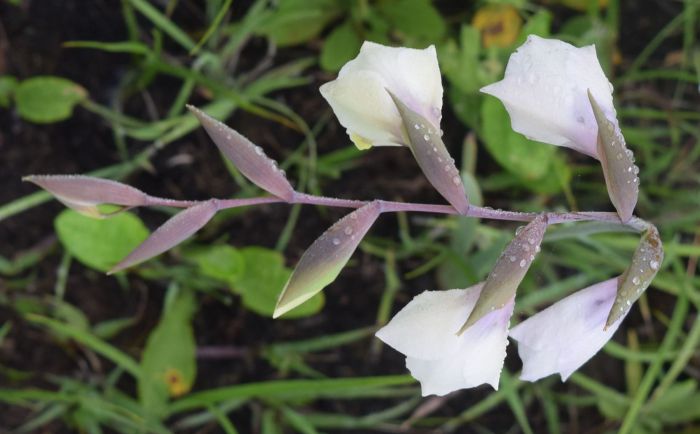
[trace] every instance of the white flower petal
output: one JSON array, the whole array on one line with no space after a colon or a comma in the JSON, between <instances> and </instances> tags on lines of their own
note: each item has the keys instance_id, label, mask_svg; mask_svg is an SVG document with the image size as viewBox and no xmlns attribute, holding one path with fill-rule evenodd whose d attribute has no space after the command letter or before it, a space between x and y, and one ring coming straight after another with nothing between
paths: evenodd
<instances>
[{"instance_id":1,"label":"white flower petal","mask_svg":"<svg viewBox=\"0 0 700 434\"><path fill-rule=\"evenodd\" d=\"M425 360L437 360L458 351L461 338L456 333L473 308L484 283L480 283L466 289L456 289L441 291L425 291L417 296L392 318L390 322L376 333L377 337L398 351L410 357Z\"/></svg>"},{"instance_id":2,"label":"white flower petal","mask_svg":"<svg viewBox=\"0 0 700 434\"><path fill-rule=\"evenodd\" d=\"M624 317L619 319L606 330L604 325L616 295L618 278L613 278L581 290L561 300L511 329L510 336L518 342L518 353L523 362L521 380L534 381L558 372L563 381L599 351L616 331Z\"/></svg>"},{"instance_id":3,"label":"white flower petal","mask_svg":"<svg viewBox=\"0 0 700 434\"><path fill-rule=\"evenodd\" d=\"M490 313L474 324L459 337L456 352L452 352L437 360L425 360L407 356L406 364L411 373L421 384L423 397L431 394L443 395L459 389L475 387L485 383L489 384L497 390L506 352L509 319L513 311L514 301L512 300L502 308Z\"/></svg>"},{"instance_id":4,"label":"white flower petal","mask_svg":"<svg viewBox=\"0 0 700 434\"><path fill-rule=\"evenodd\" d=\"M555 145L568 147L596 158L597 126L587 95L589 89L610 119L616 119L612 98L612 86L605 76L596 56L594 45L578 48L559 40L545 39L531 35L523 45L510 57L503 80L485 87L481 91L499 98L504 104L510 115L513 129L531 139Z\"/></svg>"},{"instance_id":5,"label":"white flower petal","mask_svg":"<svg viewBox=\"0 0 700 434\"><path fill-rule=\"evenodd\" d=\"M407 305L384 327L377 332L377 337L407 356L406 365L414 377L421 383L423 395L443 395L459 389L473 387L486 383L497 389L506 351L509 320L513 312L514 300L509 301L504 307L489 313L470 327L460 336L457 332L473 308L484 284L480 283L464 290L426 291L417 296Z\"/></svg>"},{"instance_id":6,"label":"white flower petal","mask_svg":"<svg viewBox=\"0 0 700 434\"><path fill-rule=\"evenodd\" d=\"M329 102L340 122L347 129L348 135L361 138L360 144L369 143L373 145L396 145L405 144L402 120L387 90L396 96L414 111L420 114L439 128L441 113L443 91L435 47L431 46L423 50L389 47L369 42L365 42L356 58L347 63L340 71L337 79L322 86L320 90L324 98Z\"/></svg>"}]
</instances>

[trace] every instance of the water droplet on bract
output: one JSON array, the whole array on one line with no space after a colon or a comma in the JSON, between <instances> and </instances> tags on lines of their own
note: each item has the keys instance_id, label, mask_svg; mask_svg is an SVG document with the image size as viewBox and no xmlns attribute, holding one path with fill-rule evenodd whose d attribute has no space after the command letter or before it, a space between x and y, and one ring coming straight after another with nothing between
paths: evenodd
<instances>
[{"instance_id":1,"label":"water droplet on bract","mask_svg":"<svg viewBox=\"0 0 700 434\"><path fill-rule=\"evenodd\" d=\"M525 252L529 252L529 248L527 244L523 244L522 247L522 248Z\"/></svg>"},{"instance_id":2,"label":"water droplet on bract","mask_svg":"<svg viewBox=\"0 0 700 434\"><path fill-rule=\"evenodd\" d=\"M633 169L630 165L627 169L627 172L632 172L633 170Z\"/></svg>"},{"instance_id":3,"label":"water droplet on bract","mask_svg":"<svg viewBox=\"0 0 700 434\"><path fill-rule=\"evenodd\" d=\"M534 259L534 255L530 255L530 261L533 261Z\"/></svg>"},{"instance_id":4,"label":"water droplet on bract","mask_svg":"<svg viewBox=\"0 0 700 434\"><path fill-rule=\"evenodd\" d=\"M445 165L444 167L444 171L447 172L449 172L451 168L450 165Z\"/></svg>"},{"instance_id":5,"label":"water droplet on bract","mask_svg":"<svg viewBox=\"0 0 700 434\"><path fill-rule=\"evenodd\" d=\"M279 172L281 175L286 177L286 171L284 169L280 169Z\"/></svg>"},{"instance_id":6,"label":"water droplet on bract","mask_svg":"<svg viewBox=\"0 0 700 434\"><path fill-rule=\"evenodd\" d=\"M437 158L438 162L442 163L443 161L443 159L439 157Z\"/></svg>"},{"instance_id":7,"label":"water droplet on bract","mask_svg":"<svg viewBox=\"0 0 700 434\"><path fill-rule=\"evenodd\" d=\"M534 238L530 238L529 237L528 242L530 245L534 245L535 244L535 240Z\"/></svg>"},{"instance_id":8,"label":"water droplet on bract","mask_svg":"<svg viewBox=\"0 0 700 434\"><path fill-rule=\"evenodd\" d=\"M433 152L437 153L437 149L435 146L432 148Z\"/></svg>"},{"instance_id":9,"label":"water droplet on bract","mask_svg":"<svg viewBox=\"0 0 700 434\"><path fill-rule=\"evenodd\" d=\"M636 277L636 276L632 279L632 283L635 285L639 285L640 281L639 277Z\"/></svg>"},{"instance_id":10,"label":"water droplet on bract","mask_svg":"<svg viewBox=\"0 0 700 434\"><path fill-rule=\"evenodd\" d=\"M633 158L633 152L629 149L625 149L625 152L627 156L631 158L632 156Z\"/></svg>"},{"instance_id":11,"label":"water droplet on bract","mask_svg":"<svg viewBox=\"0 0 700 434\"><path fill-rule=\"evenodd\" d=\"M632 182L635 184L638 184L639 182L639 178L635 177Z\"/></svg>"},{"instance_id":12,"label":"water droplet on bract","mask_svg":"<svg viewBox=\"0 0 700 434\"><path fill-rule=\"evenodd\" d=\"M623 156L622 157L622 153L618 153L616 156L617 160L621 160Z\"/></svg>"},{"instance_id":13,"label":"water droplet on bract","mask_svg":"<svg viewBox=\"0 0 700 434\"><path fill-rule=\"evenodd\" d=\"M635 165L633 167L633 172L636 176L639 172L639 167Z\"/></svg>"},{"instance_id":14,"label":"water droplet on bract","mask_svg":"<svg viewBox=\"0 0 700 434\"><path fill-rule=\"evenodd\" d=\"M460 180L459 176L456 176L452 178L452 180L453 184L457 185L460 184Z\"/></svg>"},{"instance_id":15,"label":"water droplet on bract","mask_svg":"<svg viewBox=\"0 0 700 434\"><path fill-rule=\"evenodd\" d=\"M337 246L338 245L340 244L340 239L336 238L333 238L332 243Z\"/></svg>"},{"instance_id":16,"label":"water droplet on bract","mask_svg":"<svg viewBox=\"0 0 700 434\"><path fill-rule=\"evenodd\" d=\"M358 218L357 214L354 214L354 213L350 215L351 219L356 220Z\"/></svg>"},{"instance_id":17,"label":"water droplet on bract","mask_svg":"<svg viewBox=\"0 0 700 434\"><path fill-rule=\"evenodd\" d=\"M535 250L538 254L541 250L541 248L538 244L535 249Z\"/></svg>"},{"instance_id":18,"label":"water droplet on bract","mask_svg":"<svg viewBox=\"0 0 700 434\"><path fill-rule=\"evenodd\" d=\"M430 128L428 128L428 134L432 134L433 132L434 131Z\"/></svg>"},{"instance_id":19,"label":"water droplet on bract","mask_svg":"<svg viewBox=\"0 0 700 434\"><path fill-rule=\"evenodd\" d=\"M263 151L261 147L257 146L255 146L254 150L257 155L263 155Z\"/></svg>"},{"instance_id":20,"label":"water droplet on bract","mask_svg":"<svg viewBox=\"0 0 700 434\"><path fill-rule=\"evenodd\" d=\"M649 266L650 264L650 268L655 271L658 270L659 266L659 262L654 260L651 260Z\"/></svg>"},{"instance_id":21,"label":"water droplet on bract","mask_svg":"<svg viewBox=\"0 0 700 434\"><path fill-rule=\"evenodd\" d=\"M520 233L524 228L524 226L518 226L515 231L515 234L516 236L520 234Z\"/></svg>"},{"instance_id":22,"label":"water droplet on bract","mask_svg":"<svg viewBox=\"0 0 700 434\"><path fill-rule=\"evenodd\" d=\"M417 130L421 129L419 128L421 127L417 124L414 124L414 128Z\"/></svg>"},{"instance_id":23,"label":"water droplet on bract","mask_svg":"<svg viewBox=\"0 0 700 434\"><path fill-rule=\"evenodd\" d=\"M227 135L226 138L227 140L231 140L232 138L232 136L231 135Z\"/></svg>"},{"instance_id":24,"label":"water droplet on bract","mask_svg":"<svg viewBox=\"0 0 700 434\"><path fill-rule=\"evenodd\" d=\"M349 227L347 227L344 229L344 233L349 236L350 235L353 233L353 229Z\"/></svg>"},{"instance_id":25,"label":"water droplet on bract","mask_svg":"<svg viewBox=\"0 0 700 434\"><path fill-rule=\"evenodd\" d=\"M517 258L514 256L510 256L509 258L510 262L515 262Z\"/></svg>"},{"instance_id":26,"label":"water droplet on bract","mask_svg":"<svg viewBox=\"0 0 700 434\"><path fill-rule=\"evenodd\" d=\"M519 264L520 267L523 268L524 268L527 262L525 259L522 259Z\"/></svg>"},{"instance_id":27,"label":"water droplet on bract","mask_svg":"<svg viewBox=\"0 0 700 434\"><path fill-rule=\"evenodd\" d=\"M424 133L423 138L425 141L429 141L429 137L430 139L429 135L425 134Z\"/></svg>"}]
</instances>

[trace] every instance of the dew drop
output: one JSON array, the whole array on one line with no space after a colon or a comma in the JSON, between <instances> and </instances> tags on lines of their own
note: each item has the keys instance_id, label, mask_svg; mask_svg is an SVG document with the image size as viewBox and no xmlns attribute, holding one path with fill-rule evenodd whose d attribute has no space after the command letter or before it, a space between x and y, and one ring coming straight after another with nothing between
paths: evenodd
<instances>
[{"instance_id":1,"label":"dew drop","mask_svg":"<svg viewBox=\"0 0 700 434\"><path fill-rule=\"evenodd\" d=\"M335 244L336 246L340 244L340 239L336 238L333 238L332 242L334 246Z\"/></svg>"},{"instance_id":2,"label":"dew drop","mask_svg":"<svg viewBox=\"0 0 700 434\"><path fill-rule=\"evenodd\" d=\"M457 185L460 184L460 180L459 176L454 176L452 179L453 184Z\"/></svg>"},{"instance_id":3,"label":"dew drop","mask_svg":"<svg viewBox=\"0 0 700 434\"><path fill-rule=\"evenodd\" d=\"M451 168L450 165L445 165L444 167L444 171L447 172L449 172Z\"/></svg>"},{"instance_id":4,"label":"dew drop","mask_svg":"<svg viewBox=\"0 0 700 434\"><path fill-rule=\"evenodd\" d=\"M523 268L524 268L527 262L525 259L522 259L519 264L520 267Z\"/></svg>"},{"instance_id":5,"label":"dew drop","mask_svg":"<svg viewBox=\"0 0 700 434\"><path fill-rule=\"evenodd\" d=\"M623 158L622 153L618 153L616 156L617 161L618 160L621 160Z\"/></svg>"},{"instance_id":6,"label":"dew drop","mask_svg":"<svg viewBox=\"0 0 700 434\"><path fill-rule=\"evenodd\" d=\"M419 128L421 127L417 124L414 124L414 128L417 130L421 129Z\"/></svg>"},{"instance_id":7,"label":"dew drop","mask_svg":"<svg viewBox=\"0 0 700 434\"><path fill-rule=\"evenodd\" d=\"M535 245L535 239L533 238L529 238L528 241L529 244L531 245Z\"/></svg>"},{"instance_id":8,"label":"dew drop","mask_svg":"<svg viewBox=\"0 0 700 434\"><path fill-rule=\"evenodd\" d=\"M632 279L632 283L635 285L639 285L640 284L640 280L638 276L637 278L636 276Z\"/></svg>"},{"instance_id":9,"label":"dew drop","mask_svg":"<svg viewBox=\"0 0 700 434\"><path fill-rule=\"evenodd\" d=\"M535 250L538 254L541 250L541 248L538 244L535 249Z\"/></svg>"},{"instance_id":10,"label":"dew drop","mask_svg":"<svg viewBox=\"0 0 700 434\"><path fill-rule=\"evenodd\" d=\"M659 266L659 262L655 260L651 260L649 265L652 270L658 270Z\"/></svg>"},{"instance_id":11,"label":"dew drop","mask_svg":"<svg viewBox=\"0 0 700 434\"><path fill-rule=\"evenodd\" d=\"M523 251L528 252L529 252L529 246L527 244L523 244L522 247Z\"/></svg>"},{"instance_id":12,"label":"dew drop","mask_svg":"<svg viewBox=\"0 0 700 434\"><path fill-rule=\"evenodd\" d=\"M638 168L635 164L633 167L633 172L636 176L639 172L639 166Z\"/></svg>"},{"instance_id":13,"label":"dew drop","mask_svg":"<svg viewBox=\"0 0 700 434\"><path fill-rule=\"evenodd\" d=\"M263 155L263 151L261 147L257 146L255 146L255 153L258 155Z\"/></svg>"},{"instance_id":14,"label":"dew drop","mask_svg":"<svg viewBox=\"0 0 700 434\"><path fill-rule=\"evenodd\" d=\"M516 261L516 257L514 256L510 256L509 258L510 262L514 262Z\"/></svg>"},{"instance_id":15,"label":"dew drop","mask_svg":"<svg viewBox=\"0 0 700 434\"><path fill-rule=\"evenodd\" d=\"M516 236L520 234L520 233L524 228L524 226L518 226L515 231L515 234Z\"/></svg>"},{"instance_id":16,"label":"dew drop","mask_svg":"<svg viewBox=\"0 0 700 434\"><path fill-rule=\"evenodd\" d=\"M344 233L349 236L350 235L353 233L353 229L351 227L347 227L344 229Z\"/></svg>"},{"instance_id":17,"label":"dew drop","mask_svg":"<svg viewBox=\"0 0 700 434\"><path fill-rule=\"evenodd\" d=\"M424 140L428 141L430 137L428 136L430 135L424 134L423 137Z\"/></svg>"}]
</instances>

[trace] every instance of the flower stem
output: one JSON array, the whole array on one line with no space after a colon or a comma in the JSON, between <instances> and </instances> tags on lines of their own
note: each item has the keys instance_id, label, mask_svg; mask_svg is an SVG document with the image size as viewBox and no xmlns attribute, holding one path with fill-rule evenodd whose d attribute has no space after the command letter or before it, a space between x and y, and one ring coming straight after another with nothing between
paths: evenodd
<instances>
[{"instance_id":1,"label":"flower stem","mask_svg":"<svg viewBox=\"0 0 700 434\"><path fill-rule=\"evenodd\" d=\"M288 202L279 198L270 196L236 199L219 199L220 209L226 209L244 206L281 203L313 205L357 209L372 202L367 201L317 196L299 192L295 192L292 201ZM548 224L553 224L582 221L595 221L619 224L630 227L638 232L643 231L649 224L638 218L633 218L627 223L622 223L617 214L613 212L547 212ZM461 215L450 205L387 201L380 200L382 212L412 212L457 215ZM484 219L523 222L530 222L540 213L510 211L472 205L464 216ZM153 197L149 197L149 205L167 206L185 208L201 203L197 201L185 201Z\"/></svg>"}]
</instances>

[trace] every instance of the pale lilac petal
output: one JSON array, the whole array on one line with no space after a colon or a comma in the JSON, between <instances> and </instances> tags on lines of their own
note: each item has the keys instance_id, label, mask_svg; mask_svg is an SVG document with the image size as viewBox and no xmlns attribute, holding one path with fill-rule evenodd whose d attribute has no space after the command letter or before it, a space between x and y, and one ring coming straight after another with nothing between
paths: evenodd
<instances>
[{"instance_id":1,"label":"pale lilac petal","mask_svg":"<svg viewBox=\"0 0 700 434\"><path fill-rule=\"evenodd\" d=\"M568 147L597 158L597 125L587 95L589 89L609 119L616 119L612 98L612 86L606 77L597 58L594 45L578 48L558 40L544 39L532 34L520 48L510 57L503 80L485 87L481 91L499 98L504 104L510 115L513 129L531 139L555 145Z\"/></svg>"},{"instance_id":2,"label":"pale lilac petal","mask_svg":"<svg viewBox=\"0 0 700 434\"><path fill-rule=\"evenodd\" d=\"M393 317L389 323L377 332L376 336L390 346L409 357L427 360L436 360L458 351L460 339L456 332L472 310L484 283L480 283L466 289L456 289L440 291L425 291L418 295Z\"/></svg>"},{"instance_id":3,"label":"pale lilac petal","mask_svg":"<svg viewBox=\"0 0 700 434\"><path fill-rule=\"evenodd\" d=\"M519 324L510 331L510 336L518 342L518 353L523 362L521 380L534 381L553 374L559 373L563 382L575 371L598 352L610 339L624 319L624 315L606 329L606 320L616 296L618 281L616 277L581 290L563 299Z\"/></svg>"}]
</instances>

